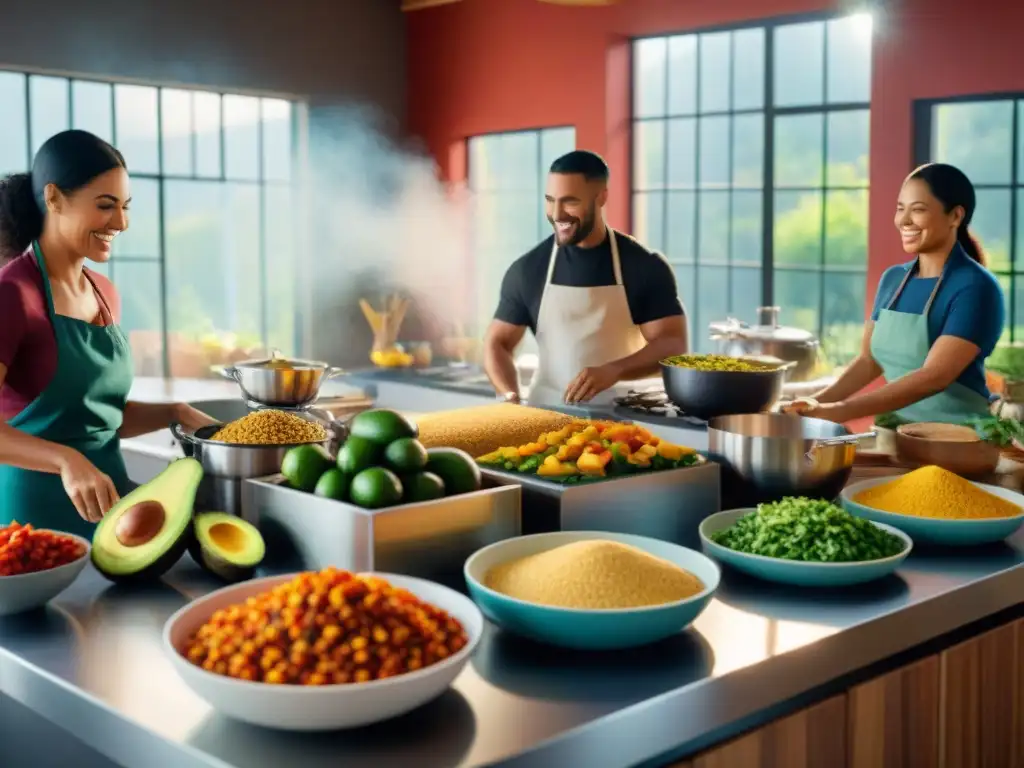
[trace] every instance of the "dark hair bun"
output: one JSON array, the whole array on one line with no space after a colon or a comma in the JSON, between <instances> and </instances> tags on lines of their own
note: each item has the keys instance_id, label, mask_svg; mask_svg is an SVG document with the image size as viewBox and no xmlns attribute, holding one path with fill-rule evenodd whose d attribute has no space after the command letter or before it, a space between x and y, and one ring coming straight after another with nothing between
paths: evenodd
<instances>
[{"instance_id":1,"label":"dark hair bun","mask_svg":"<svg viewBox=\"0 0 1024 768\"><path fill-rule=\"evenodd\" d=\"M16 173L0 180L0 263L7 259L20 255L29 245L41 235L43 226L43 216L35 200L31 175L27 173Z\"/></svg>"}]
</instances>

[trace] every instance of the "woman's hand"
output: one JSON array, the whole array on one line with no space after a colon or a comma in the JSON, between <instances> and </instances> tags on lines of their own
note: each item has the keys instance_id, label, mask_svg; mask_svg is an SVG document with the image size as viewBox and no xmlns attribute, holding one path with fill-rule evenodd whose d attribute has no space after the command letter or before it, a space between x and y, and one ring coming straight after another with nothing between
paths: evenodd
<instances>
[{"instance_id":1,"label":"woman's hand","mask_svg":"<svg viewBox=\"0 0 1024 768\"><path fill-rule=\"evenodd\" d=\"M116 504L120 497L112 480L98 469L81 453L70 449L60 458L60 475L65 492L74 505L79 515L88 522L97 523Z\"/></svg>"},{"instance_id":2,"label":"woman's hand","mask_svg":"<svg viewBox=\"0 0 1024 768\"><path fill-rule=\"evenodd\" d=\"M842 402L838 403L830 403L818 404L799 412L800 416L825 420L840 424L843 424L858 417L858 414L853 413L849 407Z\"/></svg>"},{"instance_id":3,"label":"woman's hand","mask_svg":"<svg viewBox=\"0 0 1024 768\"><path fill-rule=\"evenodd\" d=\"M179 403L175 405L174 414L174 421L177 421L187 432L193 432L202 427L219 423L215 419L185 403Z\"/></svg>"},{"instance_id":4,"label":"woman's hand","mask_svg":"<svg viewBox=\"0 0 1024 768\"><path fill-rule=\"evenodd\" d=\"M809 397L797 398L791 401L780 404L780 412L784 414L793 415L805 415L810 411L820 407L819 402L815 399Z\"/></svg>"}]
</instances>

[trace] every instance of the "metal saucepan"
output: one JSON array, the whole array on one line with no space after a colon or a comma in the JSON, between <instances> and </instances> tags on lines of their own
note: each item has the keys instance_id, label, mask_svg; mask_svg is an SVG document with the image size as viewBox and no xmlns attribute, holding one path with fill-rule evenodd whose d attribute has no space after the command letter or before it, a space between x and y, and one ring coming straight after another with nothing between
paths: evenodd
<instances>
[{"instance_id":1,"label":"metal saucepan","mask_svg":"<svg viewBox=\"0 0 1024 768\"><path fill-rule=\"evenodd\" d=\"M284 455L295 444L269 445L246 445L226 443L209 439L224 425L212 425L201 427L193 433L187 433L178 422L169 426L173 435L179 442L186 456L198 460L207 474L224 478L248 479L277 474L280 470ZM345 429L341 424L335 424L328 428L328 439L316 442L334 455L338 441L344 438L339 434Z\"/></svg>"},{"instance_id":2,"label":"metal saucepan","mask_svg":"<svg viewBox=\"0 0 1024 768\"><path fill-rule=\"evenodd\" d=\"M784 496L804 496L834 500L846 483L852 471L858 441L874 437L874 432L851 434L844 426L825 420L779 414L747 414L724 416L712 419L708 426L709 458L721 464L723 475L723 492L737 491L739 496L753 496L757 501L778 499Z\"/></svg>"},{"instance_id":3,"label":"metal saucepan","mask_svg":"<svg viewBox=\"0 0 1024 768\"><path fill-rule=\"evenodd\" d=\"M319 361L292 360L276 356L269 359L242 361L230 366L219 367L215 369L221 376L236 382L247 400L262 405L293 408L306 406L316 401L320 389L324 382L345 372L344 370Z\"/></svg>"},{"instance_id":4,"label":"metal saucepan","mask_svg":"<svg viewBox=\"0 0 1024 768\"><path fill-rule=\"evenodd\" d=\"M723 371L701 370L662 363L661 368L665 390L669 399L688 415L703 419L709 419L723 415L759 413L771 409L781 398L787 371L796 364L782 364L772 370L762 371Z\"/></svg>"}]
</instances>

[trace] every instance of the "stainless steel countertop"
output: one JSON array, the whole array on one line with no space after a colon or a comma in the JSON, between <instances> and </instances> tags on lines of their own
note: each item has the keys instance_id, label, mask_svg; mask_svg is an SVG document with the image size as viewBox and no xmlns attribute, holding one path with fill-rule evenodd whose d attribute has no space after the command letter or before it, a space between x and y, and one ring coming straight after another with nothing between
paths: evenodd
<instances>
[{"instance_id":1,"label":"stainless steel countertop","mask_svg":"<svg viewBox=\"0 0 1024 768\"><path fill-rule=\"evenodd\" d=\"M865 587L821 592L778 587L727 573L717 597L691 629L658 645L634 652L591 654L556 652L489 628L474 660L444 697L397 721L354 732L324 735L295 735L258 729L229 721L214 712L177 678L161 648L161 627L173 610L216 586L185 559L157 586L135 590L111 586L89 567L69 590L45 610L0 620L0 691L43 715L120 764L145 768L207 766L350 766L447 768L478 765L624 767L652 761L678 748L698 749L779 714L780 704L957 628L1018 604L1024 591L1024 533L1007 544L959 553L916 553L896 577Z\"/></svg>"}]
</instances>

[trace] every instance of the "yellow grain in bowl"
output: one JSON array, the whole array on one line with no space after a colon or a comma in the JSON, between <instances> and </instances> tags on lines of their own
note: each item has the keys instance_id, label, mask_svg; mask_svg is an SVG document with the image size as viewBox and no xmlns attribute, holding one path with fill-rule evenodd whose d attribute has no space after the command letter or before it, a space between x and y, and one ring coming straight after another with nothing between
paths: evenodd
<instances>
[{"instance_id":1,"label":"yellow grain in bowl","mask_svg":"<svg viewBox=\"0 0 1024 768\"><path fill-rule=\"evenodd\" d=\"M564 608L600 610L651 607L685 599L701 593L706 586L697 577L674 564L629 545L607 540L586 540L572 543L494 566L484 575L484 585L497 592L525 602Z\"/></svg>"},{"instance_id":2,"label":"yellow grain in bowl","mask_svg":"<svg viewBox=\"0 0 1024 768\"><path fill-rule=\"evenodd\" d=\"M1013 517L1024 512L1019 506L983 490L967 480L943 468L931 465L919 468L896 479L867 488L854 496L852 501L870 508L891 513L930 518L959 519L987 519Z\"/></svg>"}]
</instances>

